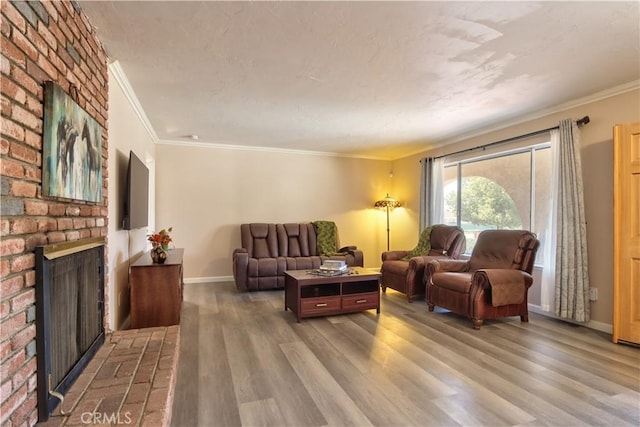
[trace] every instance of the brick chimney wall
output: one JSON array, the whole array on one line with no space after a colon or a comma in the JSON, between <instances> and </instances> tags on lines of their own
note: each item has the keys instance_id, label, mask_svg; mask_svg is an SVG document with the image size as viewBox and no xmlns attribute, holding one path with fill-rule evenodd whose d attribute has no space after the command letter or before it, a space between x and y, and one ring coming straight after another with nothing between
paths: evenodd
<instances>
[{"instance_id":1,"label":"brick chimney wall","mask_svg":"<svg viewBox=\"0 0 640 427\"><path fill-rule=\"evenodd\" d=\"M86 17L74 1L3 1L1 5L0 30L2 35L0 65L1 75L0 168L1 174L0 237L0 426L34 425L37 421L36 396L35 256L35 246L107 235L108 191L107 159L108 155L108 77L106 53ZM102 146L103 201L98 204L59 198L42 197L42 180L44 85L46 80L54 81L68 93L72 84L78 91L77 102L103 127ZM105 326L109 310L108 291L105 289Z\"/></svg>"}]
</instances>

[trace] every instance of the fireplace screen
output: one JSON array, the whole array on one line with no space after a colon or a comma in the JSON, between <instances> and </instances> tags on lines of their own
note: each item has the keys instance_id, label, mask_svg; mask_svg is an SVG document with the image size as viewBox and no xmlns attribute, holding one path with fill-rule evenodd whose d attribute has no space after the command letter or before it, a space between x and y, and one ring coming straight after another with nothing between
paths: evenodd
<instances>
[{"instance_id":1,"label":"fireplace screen","mask_svg":"<svg viewBox=\"0 0 640 427\"><path fill-rule=\"evenodd\" d=\"M37 328L38 394L39 421L45 421L58 404L83 369L104 341L103 319L104 315L104 240L100 238L71 243L36 248L36 271L37 279L36 290Z\"/></svg>"}]
</instances>

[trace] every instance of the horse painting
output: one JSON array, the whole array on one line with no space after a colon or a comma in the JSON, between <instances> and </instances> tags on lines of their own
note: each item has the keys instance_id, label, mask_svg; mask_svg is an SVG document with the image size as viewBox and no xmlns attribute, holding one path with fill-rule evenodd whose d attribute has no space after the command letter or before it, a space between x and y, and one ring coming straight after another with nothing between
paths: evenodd
<instances>
[{"instance_id":1,"label":"horse painting","mask_svg":"<svg viewBox=\"0 0 640 427\"><path fill-rule=\"evenodd\" d=\"M43 165L43 194L48 196L59 197L96 202L102 201L102 130L95 120L58 86L52 82L45 82L45 97Z\"/></svg>"}]
</instances>

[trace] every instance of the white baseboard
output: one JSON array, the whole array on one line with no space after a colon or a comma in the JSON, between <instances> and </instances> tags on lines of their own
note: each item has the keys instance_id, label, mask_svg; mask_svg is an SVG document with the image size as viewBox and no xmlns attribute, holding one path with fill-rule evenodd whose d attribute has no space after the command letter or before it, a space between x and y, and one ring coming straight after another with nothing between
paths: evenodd
<instances>
[{"instance_id":1,"label":"white baseboard","mask_svg":"<svg viewBox=\"0 0 640 427\"><path fill-rule=\"evenodd\" d=\"M205 277L185 278L183 283L188 284L202 283L221 282L225 282L234 281L233 276L214 276L210 277Z\"/></svg>"},{"instance_id":2,"label":"white baseboard","mask_svg":"<svg viewBox=\"0 0 640 427\"><path fill-rule=\"evenodd\" d=\"M603 332L611 334L612 332L612 325L601 322L591 320L591 321L584 323L561 318L547 311L542 310L540 306L528 304L528 309L532 312L546 316L552 318L579 325Z\"/></svg>"}]
</instances>

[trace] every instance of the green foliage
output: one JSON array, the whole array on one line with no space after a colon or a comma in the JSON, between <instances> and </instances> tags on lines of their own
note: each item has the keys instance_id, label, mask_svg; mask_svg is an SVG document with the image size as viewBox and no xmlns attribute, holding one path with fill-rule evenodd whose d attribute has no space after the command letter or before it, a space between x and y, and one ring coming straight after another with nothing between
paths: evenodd
<instances>
[{"instance_id":1,"label":"green foliage","mask_svg":"<svg viewBox=\"0 0 640 427\"><path fill-rule=\"evenodd\" d=\"M461 221L479 225L487 226L498 229L507 229L520 228L522 225L517 208L513 200L504 189L493 181L483 177L473 177L463 178L461 188L462 193L461 202ZM451 192L445 196L445 206L449 209L456 206L456 192Z\"/></svg>"}]
</instances>

